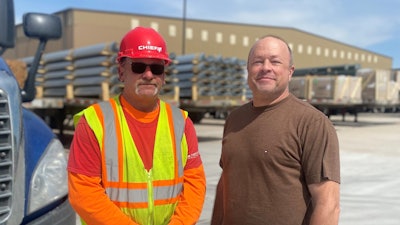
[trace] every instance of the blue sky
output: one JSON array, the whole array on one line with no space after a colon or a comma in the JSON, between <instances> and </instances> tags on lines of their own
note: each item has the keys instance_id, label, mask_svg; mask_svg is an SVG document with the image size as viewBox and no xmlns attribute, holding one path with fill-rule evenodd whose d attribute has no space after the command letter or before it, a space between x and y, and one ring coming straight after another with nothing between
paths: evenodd
<instances>
[{"instance_id":1,"label":"blue sky","mask_svg":"<svg viewBox=\"0 0 400 225\"><path fill-rule=\"evenodd\" d=\"M284 0L277 1L254 0L186 0L186 18L195 19L274 26L281 26L294 28L378 53L393 58L393 68L400 68L400 1L396 0ZM183 18L183 0L111 0L40 0L36 1L28 0L15 0L14 4L16 12L16 22L20 24L23 13L34 12L53 13L69 8L75 8L140 14Z\"/></svg>"}]
</instances>

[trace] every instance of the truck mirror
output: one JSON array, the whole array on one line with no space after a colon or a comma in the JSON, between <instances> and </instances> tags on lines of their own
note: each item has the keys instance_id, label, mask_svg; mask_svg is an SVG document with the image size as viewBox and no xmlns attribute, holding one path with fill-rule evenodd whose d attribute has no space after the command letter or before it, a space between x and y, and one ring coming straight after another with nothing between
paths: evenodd
<instances>
[{"instance_id":1,"label":"truck mirror","mask_svg":"<svg viewBox=\"0 0 400 225\"><path fill-rule=\"evenodd\" d=\"M36 13L28 13L23 15L23 27L25 35L30 38L35 38L39 39L39 45L37 50L33 61L29 69L28 76L25 82L24 88L21 92L22 100L24 102L28 102L32 101L35 97L36 92L35 85L35 79L36 73L40 63L40 60L44 51L46 43L50 39L58 39L61 37L62 31L61 19L55 15Z\"/></svg>"},{"instance_id":2,"label":"truck mirror","mask_svg":"<svg viewBox=\"0 0 400 225\"><path fill-rule=\"evenodd\" d=\"M13 1L11 0L0 0L0 26L1 30L0 35L0 44L1 50L0 55L4 52L6 48L13 48L15 44L15 29L14 12L14 8Z\"/></svg>"},{"instance_id":3,"label":"truck mirror","mask_svg":"<svg viewBox=\"0 0 400 225\"><path fill-rule=\"evenodd\" d=\"M59 17L55 15L36 13L28 13L23 15L23 26L24 32L27 37L33 38L37 38L42 40L57 39L61 38L62 30L61 21Z\"/></svg>"}]
</instances>

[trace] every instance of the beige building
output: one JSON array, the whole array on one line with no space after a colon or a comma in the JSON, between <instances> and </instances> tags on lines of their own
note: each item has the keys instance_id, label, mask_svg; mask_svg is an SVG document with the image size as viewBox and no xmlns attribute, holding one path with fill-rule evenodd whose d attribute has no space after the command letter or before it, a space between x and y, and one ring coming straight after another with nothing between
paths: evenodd
<instances>
[{"instance_id":1,"label":"beige building","mask_svg":"<svg viewBox=\"0 0 400 225\"><path fill-rule=\"evenodd\" d=\"M202 53L227 57L235 57L241 59L246 59L250 47L256 39L266 34L276 34L287 40L293 51L296 68L303 68L353 64L358 64L361 68L392 69L392 58L387 56L336 41L329 38L312 34L295 28L246 24L196 20L177 18L151 16L111 12L76 9L67 9L54 14L61 16L63 25L63 35L61 39L54 41L49 41L45 52L51 52L108 42L118 42L127 31L139 25L152 27L160 32L167 41L169 53L179 55L183 54ZM22 26L17 25L17 43L15 48L6 51L5 57L14 58L21 58L33 55L36 49L37 42L26 38L23 33ZM185 27L185 37L183 41L183 27Z\"/></svg>"}]
</instances>

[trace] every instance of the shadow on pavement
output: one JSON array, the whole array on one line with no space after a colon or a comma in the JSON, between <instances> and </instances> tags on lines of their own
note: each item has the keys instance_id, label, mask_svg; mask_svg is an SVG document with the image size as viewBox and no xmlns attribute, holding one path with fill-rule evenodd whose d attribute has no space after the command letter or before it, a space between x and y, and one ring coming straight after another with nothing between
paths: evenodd
<instances>
[{"instance_id":1,"label":"shadow on pavement","mask_svg":"<svg viewBox=\"0 0 400 225\"><path fill-rule=\"evenodd\" d=\"M204 142L215 141L220 140L223 138L212 137L202 136L198 136L198 141L200 142Z\"/></svg>"},{"instance_id":2,"label":"shadow on pavement","mask_svg":"<svg viewBox=\"0 0 400 225\"><path fill-rule=\"evenodd\" d=\"M373 126L388 125L392 125L397 123L395 122L380 122L364 121L360 121L356 122L350 121L332 120L331 120L334 125L334 126L338 126L355 127L360 127Z\"/></svg>"}]
</instances>

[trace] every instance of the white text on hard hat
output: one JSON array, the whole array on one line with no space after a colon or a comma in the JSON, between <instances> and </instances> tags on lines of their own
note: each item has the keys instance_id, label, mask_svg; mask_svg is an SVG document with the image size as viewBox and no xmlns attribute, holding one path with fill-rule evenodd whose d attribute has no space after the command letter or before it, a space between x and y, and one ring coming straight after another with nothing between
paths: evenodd
<instances>
[{"instance_id":1,"label":"white text on hard hat","mask_svg":"<svg viewBox=\"0 0 400 225\"><path fill-rule=\"evenodd\" d=\"M140 45L139 47L138 45L138 50L154 50L160 52L162 51L162 47L157 46L145 45Z\"/></svg>"}]
</instances>

